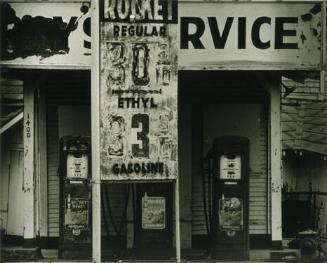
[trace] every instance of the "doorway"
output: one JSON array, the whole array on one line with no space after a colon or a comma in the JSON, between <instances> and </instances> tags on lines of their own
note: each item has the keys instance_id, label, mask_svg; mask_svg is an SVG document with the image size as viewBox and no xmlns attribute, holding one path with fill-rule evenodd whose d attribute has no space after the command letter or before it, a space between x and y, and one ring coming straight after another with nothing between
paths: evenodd
<instances>
[{"instance_id":1,"label":"doorway","mask_svg":"<svg viewBox=\"0 0 327 263\"><path fill-rule=\"evenodd\" d=\"M249 139L249 193L249 201L246 205L249 210L249 219L248 223L250 248L262 248L263 240L266 247L269 247L270 232L268 179L268 119L269 95L261 85L257 73L252 72L198 71L181 71L179 77L179 133L181 134L179 143L180 151L179 164L180 168L180 199L187 198L191 200L189 205L190 213L188 218L187 210L181 202L181 218L186 217L186 221L192 222L189 226L191 234L191 244L184 242L183 236L188 234L182 230L182 248L186 251L204 251L195 254L207 257L210 251L206 251L210 244L210 222L206 222L206 213L209 213L208 182L203 174L207 168L204 163L204 158L211 147L214 139L220 136L242 136ZM181 229L186 223L181 222ZM187 252L183 257L188 257ZM187 142L192 146L186 146ZM189 188L189 194L185 188ZM204 198L204 187L206 192ZM185 152L184 148L189 150Z\"/></svg>"}]
</instances>

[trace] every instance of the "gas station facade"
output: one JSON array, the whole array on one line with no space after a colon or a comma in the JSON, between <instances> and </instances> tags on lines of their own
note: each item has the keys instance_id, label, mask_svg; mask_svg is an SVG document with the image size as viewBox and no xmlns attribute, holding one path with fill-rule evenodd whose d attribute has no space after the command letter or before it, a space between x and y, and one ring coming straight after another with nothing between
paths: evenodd
<instances>
[{"instance_id":1,"label":"gas station facade","mask_svg":"<svg viewBox=\"0 0 327 263\"><path fill-rule=\"evenodd\" d=\"M326 1L316 1L168 1L104 0L102 1L22 2L10 1L1 4L3 40L1 53L2 81L4 88L21 87L23 95L23 109L2 126L2 149L3 163L10 162L18 152L16 165L23 178L10 179L10 173L3 167L2 180L6 195L7 211L1 210L7 236L20 236L26 246L54 247L58 249L58 257L64 259L91 259L95 262L107 259L176 259L177 263L191 250L208 250L214 260L248 260L251 248L282 248L282 192L285 187L282 166L282 98L285 94L283 87L285 78L296 80L313 79L319 84L318 97L324 102L326 54ZM10 150L18 141L21 149ZM21 197L20 203L9 196ZM9 184L12 180L23 189ZM13 220L18 214L22 220Z\"/></svg>"}]
</instances>

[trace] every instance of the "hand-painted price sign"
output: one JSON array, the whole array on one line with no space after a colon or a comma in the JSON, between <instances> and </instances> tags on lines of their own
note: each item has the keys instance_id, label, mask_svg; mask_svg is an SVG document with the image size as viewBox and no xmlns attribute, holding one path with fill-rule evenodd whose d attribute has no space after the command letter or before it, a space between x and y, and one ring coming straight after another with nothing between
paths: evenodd
<instances>
[{"instance_id":1,"label":"hand-painted price sign","mask_svg":"<svg viewBox=\"0 0 327 263\"><path fill-rule=\"evenodd\" d=\"M141 146L138 144L132 144L132 155L135 157L144 157L148 158L149 156L149 140L148 136L149 130L149 116L146 114L137 114L132 116L132 128L138 128L141 124L142 130L139 132L137 132L137 140L142 142Z\"/></svg>"},{"instance_id":2,"label":"hand-painted price sign","mask_svg":"<svg viewBox=\"0 0 327 263\"><path fill-rule=\"evenodd\" d=\"M108 23L108 17L100 22L100 129L101 169L101 179L106 180L170 180L177 178L177 45L177 25L161 23L129 23L115 20Z\"/></svg>"}]
</instances>

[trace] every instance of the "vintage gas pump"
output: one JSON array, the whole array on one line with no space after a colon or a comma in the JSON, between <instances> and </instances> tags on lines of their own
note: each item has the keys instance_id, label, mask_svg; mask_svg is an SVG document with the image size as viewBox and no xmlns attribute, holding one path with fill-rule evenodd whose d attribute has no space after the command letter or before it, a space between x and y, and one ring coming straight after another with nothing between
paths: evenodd
<instances>
[{"instance_id":1,"label":"vintage gas pump","mask_svg":"<svg viewBox=\"0 0 327 263\"><path fill-rule=\"evenodd\" d=\"M211 244L212 256L215 259L228 260L247 260L249 256L248 214L249 176L249 142L247 138L241 137L224 136L214 139L212 153L212 203L211 234Z\"/></svg>"},{"instance_id":2,"label":"vintage gas pump","mask_svg":"<svg viewBox=\"0 0 327 263\"><path fill-rule=\"evenodd\" d=\"M136 208L136 215L135 238L137 253L137 257L141 259L166 259L172 256L172 234L173 220L172 216L173 204L173 190L172 183L167 182L167 183L137 183L136 200L137 203Z\"/></svg>"},{"instance_id":3,"label":"vintage gas pump","mask_svg":"<svg viewBox=\"0 0 327 263\"><path fill-rule=\"evenodd\" d=\"M74 259L91 258L91 190L90 186L91 170L91 146L89 137L78 137L64 136L60 142L60 227L59 250L59 258Z\"/></svg>"}]
</instances>

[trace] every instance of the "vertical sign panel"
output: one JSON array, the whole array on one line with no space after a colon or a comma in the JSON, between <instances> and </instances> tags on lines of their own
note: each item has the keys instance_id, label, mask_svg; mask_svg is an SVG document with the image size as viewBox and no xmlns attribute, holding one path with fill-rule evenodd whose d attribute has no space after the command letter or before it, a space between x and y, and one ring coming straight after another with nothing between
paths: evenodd
<instances>
[{"instance_id":1,"label":"vertical sign panel","mask_svg":"<svg viewBox=\"0 0 327 263\"><path fill-rule=\"evenodd\" d=\"M119 1L101 0L100 5L100 135L101 165L101 176L103 180L154 180L175 179L177 175L177 49L177 26L172 24L177 22L177 3L171 0L163 1L137 1L131 0Z\"/></svg>"}]
</instances>

